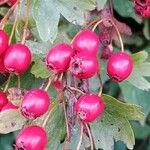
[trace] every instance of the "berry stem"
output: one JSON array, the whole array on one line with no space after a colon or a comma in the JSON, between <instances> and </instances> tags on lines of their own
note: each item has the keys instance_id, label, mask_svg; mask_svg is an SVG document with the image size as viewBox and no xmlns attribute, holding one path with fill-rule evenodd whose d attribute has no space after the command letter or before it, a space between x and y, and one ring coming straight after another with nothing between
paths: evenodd
<instances>
[{"instance_id":1,"label":"berry stem","mask_svg":"<svg viewBox=\"0 0 150 150\"><path fill-rule=\"evenodd\" d=\"M8 2L8 0L5 0L0 2L0 6Z\"/></svg>"},{"instance_id":2,"label":"berry stem","mask_svg":"<svg viewBox=\"0 0 150 150\"><path fill-rule=\"evenodd\" d=\"M84 94L84 92L76 88L70 86L66 86L66 88L70 89L71 91L75 91L80 93L83 94Z\"/></svg>"},{"instance_id":3,"label":"berry stem","mask_svg":"<svg viewBox=\"0 0 150 150\"><path fill-rule=\"evenodd\" d=\"M99 19L95 20L94 20L88 23L85 27L86 28L90 28L91 26L99 21Z\"/></svg>"},{"instance_id":4,"label":"berry stem","mask_svg":"<svg viewBox=\"0 0 150 150\"><path fill-rule=\"evenodd\" d=\"M49 88L52 82L55 78L55 75L51 75L53 76L49 77L47 86L46 86L44 90L47 91Z\"/></svg>"},{"instance_id":5,"label":"berry stem","mask_svg":"<svg viewBox=\"0 0 150 150\"><path fill-rule=\"evenodd\" d=\"M21 86L21 80L19 75L17 75L18 83L18 87L20 90Z\"/></svg>"},{"instance_id":6,"label":"berry stem","mask_svg":"<svg viewBox=\"0 0 150 150\"><path fill-rule=\"evenodd\" d=\"M64 111L65 120L66 126L67 136L65 141L67 141L67 140L69 137L69 129L67 116L66 105L64 93L65 92L61 91L60 96L61 102L62 100L62 104Z\"/></svg>"},{"instance_id":7,"label":"berry stem","mask_svg":"<svg viewBox=\"0 0 150 150\"><path fill-rule=\"evenodd\" d=\"M90 142L91 150L94 150L94 144L92 136L92 134L89 127L87 123L84 123L88 133Z\"/></svg>"},{"instance_id":8,"label":"berry stem","mask_svg":"<svg viewBox=\"0 0 150 150\"><path fill-rule=\"evenodd\" d=\"M29 19L29 14L30 4L30 0L26 0L27 4L26 5L26 12L25 19L25 23L23 31L22 42L20 43L24 44L26 39L26 33L28 25Z\"/></svg>"},{"instance_id":9,"label":"berry stem","mask_svg":"<svg viewBox=\"0 0 150 150\"><path fill-rule=\"evenodd\" d=\"M113 1L111 0L109 0L109 2L111 14L113 17Z\"/></svg>"},{"instance_id":10,"label":"berry stem","mask_svg":"<svg viewBox=\"0 0 150 150\"><path fill-rule=\"evenodd\" d=\"M12 75L13 74L10 74L7 81L3 91L6 92L9 86Z\"/></svg>"},{"instance_id":11,"label":"berry stem","mask_svg":"<svg viewBox=\"0 0 150 150\"><path fill-rule=\"evenodd\" d=\"M81 145L82 143L83 135L83 131L84 127L82 121L80 123L80 137L76 150L80 150Z\"/></svg>"},{"instance_id":12,"label":"berry stem","mask_svg":"<svg viewBox=\"0 0 150 150\"><path fill-rule=\"evenodd\" d=\"M92 29L93 33L94 32L96 28L99 24L103 23L104 20L102 19L100 20L96 23Z\"/></svg>"},{"instance_id":13,"label":"berry stem","mask_svg":"<svg viewBox=\"0 0 150 150\"><path fill-rule=\"evenodd\" d=\"M124 48L123 41L121 37L121 35L117 27L113 21L111 20L110 20L116 31L120 42L121 47L121 51L124 52Z\"/></svg>"},{"instance_id":14,"label":"berry stem","mask_svg":"<svg viewBox=\"0 0 150 150\"><path fill-rule=\"evenodd\" d=\"M16 7L20 1L21 0L18 0L8 11L4 17L1 21L0 25L0 29L3 29L9 17L15 9Z\"/></svg>"},{"instance_id":15,"label":"berry stem","mask_svg":"<svg viewBox=\"0 0 150 150\"><path fill-rule=\"evenodd\" d=\"M100 73L100 70L98 70L97 75L100 82L100 90L98 94L99 97L101 97L103 88L103 85Z\"/></svg>"},{"instance_id":16,"label":"berry stem","mask_svg":"<svg viewBox=\"0 0 150 150\"><path fill-rule=\"evenodd\" d=\"M61 101L60 100L56 100L54 104L52 104L45 119L44 120L43 124L41 125L44 127L45 127L51 115L51 114L54 110L60 103Z\"/></svg>"},{"instance_id":17,"label":"berry stem","mask_svg":"<svg viewBox=\"0 0 150 150\"><path fill-rule=\"evenodd\" d=\"M10 46L13 36L17 23L18 18L20 11L20 5L18 3L17 7L18 5L18 9L16 13L15 18L13 25L13 27L11 31L11 33L9 39L9 44Z\"/></svg>"}]
</instances>

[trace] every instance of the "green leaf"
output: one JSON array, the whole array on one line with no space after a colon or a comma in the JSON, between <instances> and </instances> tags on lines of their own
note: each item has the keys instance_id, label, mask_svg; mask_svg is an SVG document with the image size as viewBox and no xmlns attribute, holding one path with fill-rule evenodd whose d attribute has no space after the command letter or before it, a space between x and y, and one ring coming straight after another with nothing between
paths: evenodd
<instances>
[{"instance_id":1,"label":"green leaf","mask_svg":"<svg viewBox=\"0 0 150 150\"><path fill-rule=\"evenodd\" d=\"M134 136L133 131L129 122L129 120L138 120L143 119L144 114L140 111L140 107L135 105L127 104L121 102L110 96L103 94L103 96L102 97L105 103L105 110L103 115L94 122L90 124L90 125L94 140L96 149L100 149L99 148L106 150L111 150L114 145L114 138L116 142L117 141L121 140L122 141L126 144L129 149L133 149L134 143L135 145L135 140Z\"/></svg>"},{"instance_id":2,"label":"green leaf","mask_svg":"<svg viewBox=\"0 0 150 150\"><path fill-rule=\"evenodd\" d=\"M31 73L37 78L44 78L42 79L47 78L51 75L50 71L48 71L48 70L44 61L43 62L43 57L41 57L38 55L34 55L33 60L34 63L31 68Z\"/></svg>"},{"instance_id":3,"label":"green leaf","mask_svg":"<svg viewBox=\"0 0 150 150\"><path fill-rule=\"evenodd\" d=\"M57 0L49 2L49 0L45 0L41 1L42 0L38 0L34 2L34 6L32 10L33 17L35 20L39 34L39 35L44 42L49 41L53 43L57 35L58 29L58 25L60 17L60 15L62 15L70 22L74 24L84 25L84 15L85 11L94 9L95 5L88 0L81 0L83 1L77 0L71 0L73 1L67 0Z\"/></svg>"},{"instance_id":4,"label":"green leaf","mask_svg":"<svg viewBox=\"0 0 150 150\"><path fill-rule=\"evenodd\" d=\"M137 17L134 10L134 5L133 1L127 0L113 0L113 5L115 9L121 16L125 17L129 17L133 18L136 22L140 23L143 21Z\"/></svg>"},{"instance_id":5,"label":"green leaf","mask_svg":"<svg viewBox=\"0 0 150 150\"><path fill-rule=\"evenodd\" d=\"M140 123L136 122L132 122L131 125L132 123L132 127L136 138L139 139L143 139L149 136L150 134L150 126L146 125L142 126Z\"/></svg>"},{"instance_id":6,"label":"green leaf","mask_svg":"<svg viewBox=\"0 0 150 150\"><path fill-rule=\"evenodd\" d=\"M108 0L97 0L97 4L98 10L99 10L103 9L107 1Z\"/></svg>"},{"instance_id":7,"label":"green leaf","mask_svg":"<svg viewBox=\"0 0 150 150\"><path fill-rule=\"evenodd\" d=\"M125 101L129 103L136 104L142 106L142 110L145 114L145 117L149 114L150 110L150 105L149 101L150 93L149 91L144 91L139 89L135 87L131 84L129 82L125 81L126 82L123 82L119 84L121 88Z\"/></svg>"},{"instance_id":8,"label":"green leaf","mask_svg":"<svg viewBox=\"0 0 150 150\"><path fill-rule=\"evenodd\" d=\"M0 132L1 134L5 134L21 129L27 120L28 119L26 119L21 115L20 110L6 110L2 112L0 112Z\"/></svg>"},{"instance_id":9,"label":"green leaf","mask_svg":"<svg viewBox=\"0 0 150 150\"><path fill-rule=\"evenodd\" d=\"M5 16L6 12L7 14L8 8L6 7L0 7L0 14L1 16Z\"/></svg>"},{"instance_id":10,"label":"green leaf","mask_svg":"<svg viewBox=\"0 0 150 150\"><path fill-rule=\"evenodd\" d=\"M150 88L150 84L145 77L149 77L150 75L150 62L146 62L147 57L148 59L148 53L146 51L143 51L139 52L135 54L132 55L132 56L134 63L134 67L132 73L128 79L126 80L136 87L142 90L144 90L148 91Z\"/></svg>"}]
</instances>

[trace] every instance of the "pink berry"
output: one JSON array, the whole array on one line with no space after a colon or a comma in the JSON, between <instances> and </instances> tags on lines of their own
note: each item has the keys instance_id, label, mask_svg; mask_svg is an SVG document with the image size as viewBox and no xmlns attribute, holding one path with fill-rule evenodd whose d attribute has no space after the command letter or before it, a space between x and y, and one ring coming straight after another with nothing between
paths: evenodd
<instances>
[{"instance_id":1,"label":"pink berry","mask_svg":"<svg viewBox=\"0 0 150 150\"><path fill-rule=\"evenodd\" d=\"M25 128L18 134L18 135L16 139L16 146L15 150L45 150L48 140L46 131L41 127L39 126L30 126Z\"/></svg>"},{"instance_id":2,"label":"pink berry","mask_svg":"<svg viewBox=\"0 0 150 150\"><path fill-rule=\"evenodd\" d=\"M1 55L5 52L8 47L8 35L2 30L0 30L0 55Z\"/></svg>"},{"instance_id":3,"label":"pink berry","mask_svg":"<svg viewBox=\"0 0 150 150\"><path fill-rule=\"evenodd\" d=\"M99 68L98 61L96 57L92 55L84 53L79 53L73 57L72 58L70 64L70 70L74 76L79 78L84 79L89 78L95 75L97 72Z\"/></svg>"},{"instance_id":4,"label":"pink berry","mask_svg":"<svg viewBox=\"0 0 150 150\"><path fill-rule=\"evenodd\" d=\"M40 89L31 89L33 90L29 91L24 95L21 106L21 109L23 116L29 119L36 119L36 118L41 116L46 113L49 107L50 103L50 99L48 95L44 90Z\"/></svg>"},{"instance_id":5,"label":"pink berry","mask_svg":"<svg viewBox=\"0 0 150 150\"><path fill-rule=\"evenodd\" d=\"M1 110L1 112L12 109L18 109L19 107L13 104L11 103L13 102L9 102L5 105L4 106Z\"/></svg>"},{"instance_id":6,"label":"pink berry","mask_svg":"<svg viewBox=\"0 0 150 150\"><path fill-rule=\"evenodd\" d=\"M14 4L18 1L16 0L8 0L8 2L7 2L9 6L15 5Z\"/></svg>"},{"instance_id":7,"label":"pink berry","mask_svg":"<svg viewBox=\"0 0 150 150\"><path fill-rule=\"evenodd\" d=\"M88 53L94 55L96 55L100 47L100 42L99 38L96 34L96 33L90 30L82 30L84 31L80 31L75 37L73 41L73 49L77 52L81 52Z\"/></svg>"},{"instance_id":8,"label":"pink berry","mask_svg":"<svg viewBox=\"0 0 150 150\"><path fill-rule=\"evenodd\" d=\"M6 93L5 93L1 91L0 92L0 111L8 102L8 101Z\"/></svg>"},{"instance_id":9,"label":"pink berry","mask_svg":"<svg viewBox=\"0 0 150 150\"><path fill-rule=\"evenodd\" d=\"M61 73L66 71L68 69L71 57L74 53L73 49L70 46L70 45L63 43L59 44L58 44L51 48L48 53L45 60L46 62L46 64L49 70L51 70L55 73L58 74L56 73Z\"/></svg>"},{"instance_id":10,"label":"pink berry","mask_svg":"<svg viewBox=\"0 0 150 150\"><path fill-rule=\"evenodd\" d=\"M11 73L20 74L25 72L28 68L31 63L31 53L28 47L22 44L13 44L15 45L11 45L8 49L5 54L4 61L5 68Z\"/></svg>"},{"instance_id":11,"label":"pink berry","mask_svg":"<svg viewBox=\"0 0 150 150\"><path fill-rule=\"evenodd\" d=\"M124 52L116 52L118 53L114 53L109 59L107 65L107 72L111 80L118 82L120 82L128 78L128 77L131 73L133 68L133 62L130 55Z\"/></svg>"},{"instance_id":12,"label":"pink berry","mask_svg":"<svg viewBox=\"0 0 150 150\"><path fill-rule=\"evenodd\" d=\"M78 100L75 105L75 111L84 122L91 122L93 121L103 113L104 109L104 103L102 99L98 96L94 94L85 94L81 96Z\"/></svg>"}]
</instances>

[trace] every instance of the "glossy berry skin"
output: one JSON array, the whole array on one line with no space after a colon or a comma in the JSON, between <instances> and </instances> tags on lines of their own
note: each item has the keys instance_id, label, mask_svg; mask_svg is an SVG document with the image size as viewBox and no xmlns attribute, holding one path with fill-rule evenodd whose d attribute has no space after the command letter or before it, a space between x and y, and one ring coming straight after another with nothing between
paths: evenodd
<instances>
[{"instance_id":1,"label":"glossy berry skin","mask_svg":"<svg viewBox=\"0 0 150 150\"><path fill-rule=\"evenodd\" d=\"M8 2L7 2L9 6L15 5L14 4L18 1L16 0L8 0Z\"/></svg>"},{"instance_id":2,"label":"glossy berry skin","mask_svg":"<svg viewBox=\"0 0 150 150\"><path fill-rule=\"evenodd\" d=\"M128 78L128 77L131 73L133 68L133 62L130 55L124 52L116 52L118 53L114 53L109 59L107 65L107 71L108 75L110 78L112 80L116 82L120 82Z\"/></svg>"},{"instance_id":3,"label":"glossy berry skin","mask_svg":"<svg viewBox=\"0 0 150 150\"><path fill-rule=\"evenodd\" d=\"M47 144L48 138L47 139L47 134L43 128L39 126L30 126L25 128L18 134L18 135L16 139L16 146L15 150L45 150Z\"/></svg>"},{"instance_id":4,"label":"glossy berry skin","mask_svg":"<svg viewBox=\"0 0 150 150\"><path fill-rule=\"evenodd\" d=\"M9 102L5 105L4 106L1 110L1 112L12 109L18 109L19 107L15 105L10 102Z\"/></svg>"},{"instance_id":5,"label":"glossy berry skin","mask_svg":"<svg viewBox=\"0 0 150 150\"><path fill-rule=\"evenodd\" d=\"M8 102L8 101L6 93L5 93L1 91L0 92L0 111Z\"/></svg>"},{"instance_id":6,"label":"glossy berry skin","mask_svg":"<svg viewBox=\"0 0 150 150\"><path fill-rule=\"evenodd\" d=\"M73 75L78 78L82 79L86 79L91 77L95 75L97 72L99 68L98 61L96 57L92 55L83 53L79 53L73 57L72 58L70 64L70 70Z\"/></svg>"},{"instance_id":7,"label":"glossy berry skin","mask_svg":"<svg viewBox=\"0 0 150 150\"><path fill-rule=\"evenodd\" d=\"M15 45L11 45L8 49L5 54L4 61L4 65L7 70L11 73L20 74L25 72L28 68L31 63L31 53L28 47L22 44L13 44Z\"/></svg>"},{"instance_id":8,"label":"glossy berry skin","mask_svg":"<svg viewBox=\"0 0 150 150\"><path fill-rule=\"evenodd\" d=\"M96 55L100 47L100 42L99 38L96 34L96 33L90 30L82 30L84 31L80 31L75 37L73 41L73 45L72 43L73 48L77 53L81 52L88 53L92 55Z\"/></svg>"},{"instance_id":9,"label":"glossy berry skin","mask_svg":"<svg viewBox=\"0 0 150 150\"><path fill-rule=\"evenodd\" d=\"M102 99L98 96L94 94L85 94L81 96L75 104L75 111L84 122L92 122L103 113L104 109L104 103Z\"/></svg>"},{"instance_id":10,"label":"glossy berry skin","mask_svg":"<svg viewBox=\"0 0 150 150\"><path fill-rule=\"evenodd\" d=\"M44 90L40 89L33 89L29 91L24 95L21 106L21 111L24 117L28 118L29 119L34 119L41 116L46 113L49 107L50 103L50 99L48 95Z\"/></svg>"},{"instance_id":11,"label":"glossy berry skin","mask_svg":"<svg viewBox=\"0 0 150 150\"><path fill-rule=\"evenodd\" d=\"M8 41L9 39L7 34L2 30L0 30L0 56L5 52L8 47Z\"/></svg>"},{"instance_id":12,"label":"glossy berry skin","mask_svg":"<svg viewBox=\"0 0 150 150\"><path fill-rule=\"evenodd\" d=\"M70 45L63 43L59 43L61 44L58 44L51 48L48 53L45 60L47 66L50 71L51 69L54 73L58 74L59 73L65 72L68 69L71 58L71 57L74 53L74 52Z\"/></svg>"}]
</instances>

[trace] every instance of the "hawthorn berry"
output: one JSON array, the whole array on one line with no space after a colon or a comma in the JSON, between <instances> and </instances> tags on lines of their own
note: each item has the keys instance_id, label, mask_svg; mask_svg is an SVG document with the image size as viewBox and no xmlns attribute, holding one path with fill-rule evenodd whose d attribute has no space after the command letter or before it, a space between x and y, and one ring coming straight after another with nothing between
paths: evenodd
<instances>
[{"instance_id":1,"label":"hawthorn berry","mask_svg":"<svg viewBox=\"0 0 150 150\"><path fill-rule=\"evenodd\" d=\"M132 59L130 55L124 52L117 52L113 54L108 60L107 66L107 70L108 76L109 76L111 80L118 82L120 82L126 79L131 74L133 67L133 63Z\"/></svg>"},{"instance_id":2,"label":"hawthorn berry","mask_svg":"<svg viewBox=\"0 0 150 150\"><path fill-rule=\"evenodd\" d=\"M98 61L96 57L92 55L85 53L79 53L77 54L73 57L72 58L70 64L70 68L69 68L73 75L78 78L84 79L89 78L95 75L97 72L99 68Z\"/></svg>"},{"instance_id":3,"label":"hawthorn berry","mask_svg":"<svg viewBox=\"0 0 150 150\"><path fill-rule=\"evenodd\" d=\"M18 1L16 0L8 0L8 2L7 2L9 6L15 5L14 4Z\"/></svg>"},{"instance_id":4,"label":"hawthorn berry","mask_svg":"<svg viewBox=\"0 0 150 150\"><path fill-rule=\"evenodd\" d=\"M57 74L57 73L61 73L64 72L68 69L71 57L74 53L74 52L70 45L63 43L59 43L61 44L58 44L51 48L48 53L45 60L47 66L49 70L53 70L52 71Z\"/></svg>"},{"instance_id":5,"label":"hawthorn berry","mask_svg":"<svg viewBox=\"0 0 150 150\"><path fill-rule=\"evenodd\" d=\"M24 128L18 135L16 139L16 146L15 150L45 150L47 143L48 140L46 131L41 127L39 126L31 126Z\"/></svg>"},{"instance_id":6,"label":"hawthorn berry","mask_svg":"<svg viewBox=\"0 0 150 150\"><path fill-rule=\"evenodd\" d=\"M7 70L11 73L20 74L25 72L31 63L31 53L28 47L23 44L13 44L15 45L11 45L7 50L4 57L4 65Z\"/></svg>"},{"instance_id":7,"label":"hawthorn berry","mask_svg":"<svg viewBox=\"0 0 150 150\"><path fill-rule=\"evenodd\" d=\"M88 53L92 55L96 55L100 47L100 42L99 38L96 33L90 30L82 30L84 31L80 31L75 37L73 41L73 48L77 53L80 52Z\"/></svg>"},{"instance_id":8,"label":"hawthorn berry","mask_svg":"<svg viewBox=\"0 0 150 150\"><path fill-rule=\"evenodd\" d=\"M5 105L4 106L1 110L1 112L7 110L14 109L18 109L19 107L15 105L11 102L10 101Z\"/></svg>"},{"instance_id":9,"label":"hawthorn berry","mask_svg":"<svg viewBox=\"0 0 150 150\"><path fill-rule=\"evenodd\" d=\"M45 113L46 113L49 107L50 103L50 99L48 95L44 90L40 89L33 89L29 91L24 95L21 106L21 111L24 117L28 118L29 119L37 119L35 118L39 117Z\"/></svg>"},{"instance_id":10,"label":"hawthorn berry","mask_svg":"<svg viewBox=\"0 0 150 150\"><path fill-rule=\"evenodd\" d=\"M93 121L103 113L104 109L104 103L102 99L100 99L102 98L94 94L85 94L81 96L75 104L75 111L84 122L91 122Z\"/></svg>"},{"instance_id":11,"label":"hawthorn berry","mask_svg":"<svg viewBox=\"0 0 150 150\"><path fill-rule=\"evenodd\" d=\"M6 93L2 91L0 91L0 111L8 102L8 101Z\"/></svg>"},{"instance_id":12,"label":"hawthorn berry","mask_svg":"<svg viewBox=\"0 0 150 150\"><path fill-rule=\"evenodd\" d=\"M8 47L8 39L9 39L7 34L2 30L0 30L0 55L1 55L5 52Z\"/></svg>"}]
</instances>

